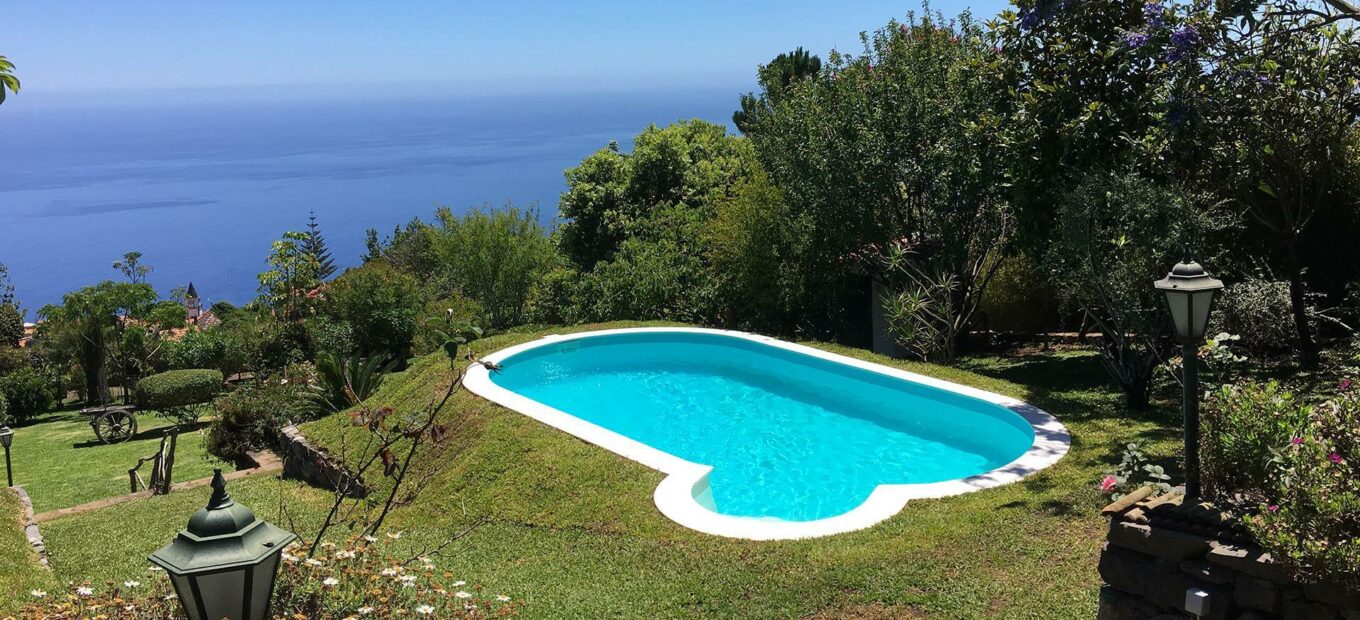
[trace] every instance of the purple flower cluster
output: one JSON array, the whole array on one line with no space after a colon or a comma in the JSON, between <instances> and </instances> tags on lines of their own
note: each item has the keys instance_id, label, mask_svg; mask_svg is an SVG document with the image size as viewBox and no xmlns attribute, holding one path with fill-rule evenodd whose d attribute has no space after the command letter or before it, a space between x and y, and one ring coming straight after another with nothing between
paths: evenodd
<instances>
[{"instance_id":1,"label":"purple flower cluster","mask_svg":"<svg viewBox=\"0 0 1360 620\"><path fill-rule=\"evenodd\" d=\"M1202 41L1202 37L1196 28L1190 25L1185 25L1173 31L1170 37L1171 43L1179 49L1186 49L1197 45Z\"/></svg>"},{"instance_id":2,"label":"purple flower cluster","mask_svg":"<svg viewBox=\"0 0 1360 620\"><path fill-rule=\"evenodd\" d=\"M1143 14L1145 19L1149 27L1156 29L1163 27L1165 23L1164 18L1165 7L1159 2L1150 2L1144 5Z\"/></svg>"},{"instance_id":3,"label":"purple flower cluster","mask_svg":"<svg viewBox=\"0 0 1360 620\"><path fill-rule=\"evenodd\" d=\"M1131 49L1136 49L1142 47L1150 40L1150 35L1138 32L1131 31L1124 34L1124 42L1125 46Z\"/></svg>"}]
</instances>

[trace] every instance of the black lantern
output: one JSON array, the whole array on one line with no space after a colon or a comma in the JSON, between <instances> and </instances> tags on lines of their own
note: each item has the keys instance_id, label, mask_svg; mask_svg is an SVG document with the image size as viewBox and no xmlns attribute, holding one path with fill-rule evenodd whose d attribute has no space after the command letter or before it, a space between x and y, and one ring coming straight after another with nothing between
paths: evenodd
<instances>
[{"instance_id":1,"label":"black lantern","mask_svg":"<svg viewBox=\"0 0 1360 620\"><path fill-rule=\"evenodd\" d=\"M1198 388L1198 347L1203 344L1214 296L1223 286L1222 282L1210 277L1201 266L1187 255L1185 260L1175 266L1167 277L1154 283L1155 287L1166 294L1175 332L1182 344L1184 433L1185 437L1185 496L1190 499L1198 499L1200 495Z\"/></svg>"},{"instance_id":2,"label":"black lantern","mask_svg":"<svg viewBox=\"0 0 1360 620\"><path fill-rule=\"evenodd\" d=\"M1202 343L1207 328L1212 302L1218 290L1223 288L1222 282L1209 276L1200 264L1194 261L1187 256L1185 260L1175 266L1166 278L1155 282L1155 287L1166 294L1176 334L1180 340L1193 342L1196 346Z\"/></svg>"},{"instance_id":3,"label":"black lantern","mask_svg":"<svg viewBox=\"0 0 1360 620\"><path fill-rule=\"evenodd\" d=\"M152 554L149 559L167 571L189 620L263 620L269 617L269 608L280 558L286 545L296 539L295 535L256 518L250 509L233 501L227 494L222 471L217 469L212 482L213 493L207 506L196 513L174 541Z\"/></svg>"},{"instance_id":4,"label":"black lantern","mask_svg":"<svg viewBox=\"0 0 1360 620\"><path fill-rule=\"evenodd\" d=\"M10 459L10 449L13 441L14 433L7 425L0 427L0 444L2 444L5 454L7 481L7 487L14 487Z\"/></svg>"}]
</instances>

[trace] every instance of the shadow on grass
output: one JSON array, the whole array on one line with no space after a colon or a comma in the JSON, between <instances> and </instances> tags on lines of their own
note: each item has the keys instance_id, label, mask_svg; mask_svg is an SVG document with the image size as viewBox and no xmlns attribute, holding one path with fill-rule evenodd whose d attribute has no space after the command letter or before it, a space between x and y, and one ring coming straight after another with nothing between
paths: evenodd
<instances>
[{"instance_id":1,"label":"shadow on grass","mask_svg":"<svg viewBox=\"0 0 1360 620\"><path fill-rule=\"evenodd\" d=\"M140 431L127 440L119 443L127 443L160 438L173 427L165 426ZM72 447L78 449L107 446L117 444L106 444L93 435L94 431L91 429L91 438L85 441L74 443ZM211 424L205 421L201 421L188 425L179 426L179 434L194 432Z\"/></svg>"},{"instance_id":2,"label":"shadow on grass","mask_svg":"<svg viewBox=\"0 0 1360 620\"><path fill-rule=\"evenodd\" d=\"M1095 353L1072 353L1060 355L1047 354L1015 355L1004 357L973 357L960 360L959 367L977 374L1014 383L1025 388L1024 400L1069 421L1089 421L1118 418L1168 425L1179 423L1179 408L1169 403L1155 403L1146 410L1131 410L1127 406L1122 392L1115 387Z\"/></svg>"}]
</instances>

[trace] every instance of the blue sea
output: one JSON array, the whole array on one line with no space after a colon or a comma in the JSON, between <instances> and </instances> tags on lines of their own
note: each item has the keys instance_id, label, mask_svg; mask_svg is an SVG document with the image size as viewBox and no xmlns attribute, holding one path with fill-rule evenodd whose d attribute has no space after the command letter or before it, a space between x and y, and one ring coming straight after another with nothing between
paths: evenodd
<instances>
[{"instance_id":1,"label":"blue sea","mask_svg":"<svg viewBox=\"0 0 1360 620\"><path fill-rule=\"evenodd\" d=\"M153 270L149 281L163 293L192 281L206 301L249 302L256 294L256 277L272 244L285 230L303 230L313 210L339 265L357 265L368 227L386 233L416 217L429 218L439 205L461 212L486 205L536 207L544 224L554 224L558 197L565 188L563 171L614 140L629 149L632 137L646 126L695 117L726 124L738 102L736 89L679 93L534 95L433 100L147 105L70 104L57 107L0 105L0 262L8 266L30 320L40 306L59 302L64 292L118 276L111 264L127 251L140 251Z\"/></svg>"}]
</instances>

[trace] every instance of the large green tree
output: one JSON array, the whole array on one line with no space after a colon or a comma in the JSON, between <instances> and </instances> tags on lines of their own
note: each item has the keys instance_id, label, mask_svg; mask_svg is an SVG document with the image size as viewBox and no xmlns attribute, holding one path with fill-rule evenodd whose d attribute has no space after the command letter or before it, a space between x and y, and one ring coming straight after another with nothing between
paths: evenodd
<instances>
[{"instance_id":1,"label":"large green tree","mask_svg":"<svg viewBox=\"0 0 1360 620\"><path fill-rule=\"evenodd\" d=\"M64 295L62 304L45 306L38 312L43 321L41 335L52 346L70 351L82 370L87 401L104 404L112 401L109 385L110 370L117 370L126 388L130 386L144 369L147 351L154 351L156 334L184 323L183 308L176 315L173 302L157 303L158 296L150 285L106 281Z\"/></svg>"},{"instance_id":2,"label":"large green tree","mask_svg":"<svg viewBox=\"0 0 1360 620\"><path fill-rule=\"evenodd\" d=\"M962 332L994 272L1009 236L1010 218L1000 157L1000 130L1008 99L995 78L997 55L978 24L966 13L953 22L931 14L914 16L865 35L863 54L832 53L822 75L782 91L761 93L768 107L748 132L762 163L789 200L794 215L811 227L808 260L799 266L811 280L808 290L821 293L828 313L846 307L845 297L866 289L865 274L887 286L889 300L903 320L901 338L928 355L951 356L954 338Z\"/></svg>"},{"instance_id":3,"label":"large green tree","mask_svg":"<svg viewBox=\"0 0 1360 620\"><path fill-rule=\"evenodd\" d=\"M272 244L271 252L267 260L269 268L258 275L260 302L273 311L277 319L284 322L297 322L309 315L314 308L315 302L314 293L321 283L317 276L320 270L318 258L307 250L309 235L303 232L289 231Z\"/></svg>"},{"instance_id":4,"label":"large green tree","mask_svg":"<svg viewBox=\"0 0 1360 620\"><path fill-rule=\"evenodd\" d=\"M761 66L758 70L758 80L762 94L748 93L741 96L740 102L741 109L733 113L733 123L742 133L747 133L765 111L783 95L794 82L814 78L820 74L822 63L820 58L800 47L793 51L780 54L767 65Z\"/></svg>"}]
</instances>

